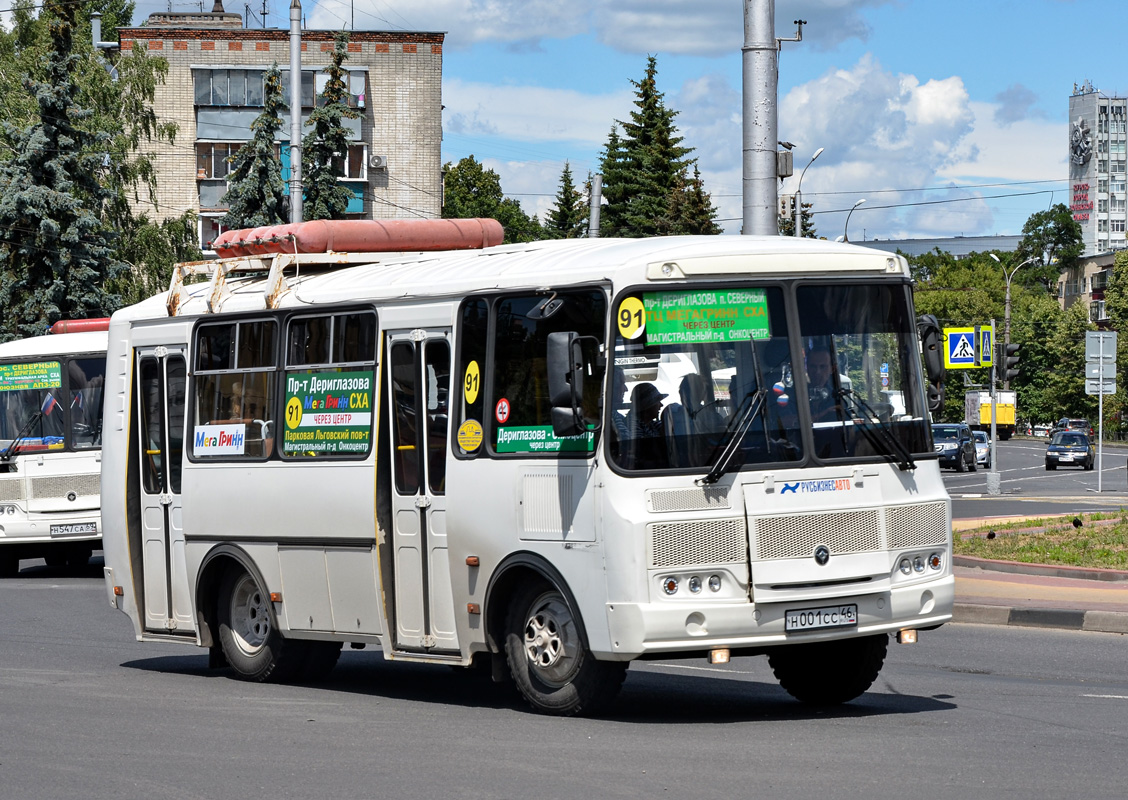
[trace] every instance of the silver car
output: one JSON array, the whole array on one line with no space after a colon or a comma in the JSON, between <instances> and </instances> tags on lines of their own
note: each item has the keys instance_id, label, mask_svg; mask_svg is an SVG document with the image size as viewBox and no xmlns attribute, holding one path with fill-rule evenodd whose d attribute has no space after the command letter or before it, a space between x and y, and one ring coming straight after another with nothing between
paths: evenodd
<instances>
[{"instance_id":1,"label":"silver car","mask_svg":"<svg viewBox=\"0 0 1128 800\"><path fill-rule=\"evenodd\" d=\"M989 439L987 432L976 430L973 435L976 457L976 463L989 469L991 466L991 451Z\"/></svg>"}]
</instances>

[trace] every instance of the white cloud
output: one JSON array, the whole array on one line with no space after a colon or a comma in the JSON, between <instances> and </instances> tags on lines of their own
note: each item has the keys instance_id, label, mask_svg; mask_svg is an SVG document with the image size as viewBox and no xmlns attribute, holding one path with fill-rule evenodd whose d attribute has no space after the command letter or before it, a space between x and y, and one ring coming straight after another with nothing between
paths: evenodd
<instances>
[{"instance_id":1,"label":"white cloud","mask_svg":"<svg viewBox=\"0 0 1128 800\"><path fill-rule=\"evenodd\" d=\"M743 5L732 0L543 0L419 0L324 0L306 11L309 26L336 30L355 18L358 29L403 29L447 32L447 44L456 50L482 42L500 43L519 49L536 48L543 39L564 39L581 34L594 34L603 44L626 53L675 53L705 55L727 55L738 49L743 41ZM829 50L848 39L867 40L870 30L861 13L866 8L890 5L897 0L779 0L776 9L777 36L794 36L793 19L801 18L809 21L804 40L819 49Z\"/></svg>"},{"instance_id":2,"label":"white cloud","mask_svg":"<svg viewBox=\"0 0 1128 800\"><path fill-rule=\"evenodd\" d=\"M448 79L443 84L444 130L469 135L491 135L525 142L578 142L587 146L602 147L610 130L612 120L626 116L631 108L633 91L624 90L602 94L586 94L576 90L487 84Z\"/></svg>"}]
</instances>

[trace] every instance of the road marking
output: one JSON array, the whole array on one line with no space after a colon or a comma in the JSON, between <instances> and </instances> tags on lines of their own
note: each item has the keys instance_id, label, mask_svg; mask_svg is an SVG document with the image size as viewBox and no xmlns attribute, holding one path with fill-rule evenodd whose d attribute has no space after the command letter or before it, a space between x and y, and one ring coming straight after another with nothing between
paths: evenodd
<instances>
[{"instance_id":1,"label":"road marking","mask_svg":"<svg viewBox=\"0 0 1128 800\"><path fill-rule=\"evenodd\" d=\"M1128 696L1124 695L1108 695L1088 694L1084 694L1080 696L1087 698L1104 699L1113 699L1128 700Z\"/></svg>"}]
</instances>

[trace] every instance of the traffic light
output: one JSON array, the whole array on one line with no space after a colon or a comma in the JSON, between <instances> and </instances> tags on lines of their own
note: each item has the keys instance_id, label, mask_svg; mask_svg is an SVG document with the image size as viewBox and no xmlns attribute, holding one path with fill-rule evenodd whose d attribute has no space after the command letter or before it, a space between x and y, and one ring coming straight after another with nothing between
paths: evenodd
<instances>
[{"instance_id":1,"label":"traffic light","mask_svg":"<svg viewBox=\"0 0 1128 800\"><path fill-rule=\"evenodd\" d=\"M792 220L794 213L794 194L781 194L779 197L779 216L785 220Z\"/></svg>"},{"instance_id":2,"label":"traffic light","mask_svg":"<svg viewBox=\"0 0 1128 800\"><path fill-rule=\"evenodd\" d=\"M1020 345L1016 343L1001 343L997 344L998 351L996 355L996 366L1000 378L1004 381L1011 381L1019 376L1019 355Z\"/></svg>"}]
</instances>

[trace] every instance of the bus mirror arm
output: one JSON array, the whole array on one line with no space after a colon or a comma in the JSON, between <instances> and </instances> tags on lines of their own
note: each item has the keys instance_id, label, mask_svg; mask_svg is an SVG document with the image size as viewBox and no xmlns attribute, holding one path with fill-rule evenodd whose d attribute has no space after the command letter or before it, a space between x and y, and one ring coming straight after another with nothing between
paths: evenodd
<instances>
[{"instance_id":1,"label":"bus mirror arm","mask_svg":"<svg viewBox=\"0 0 1128 800\"><path fill-rule=\"evenodd\" d=\"M549 333L547 339L547 359L548 385L554 436L573 436L585 433L587 429L582 408L584 372L585 367L582 344L586 340L599 344L597 338L592 336L581 336L572 331Z\"/></svg>"}]
</instances>

